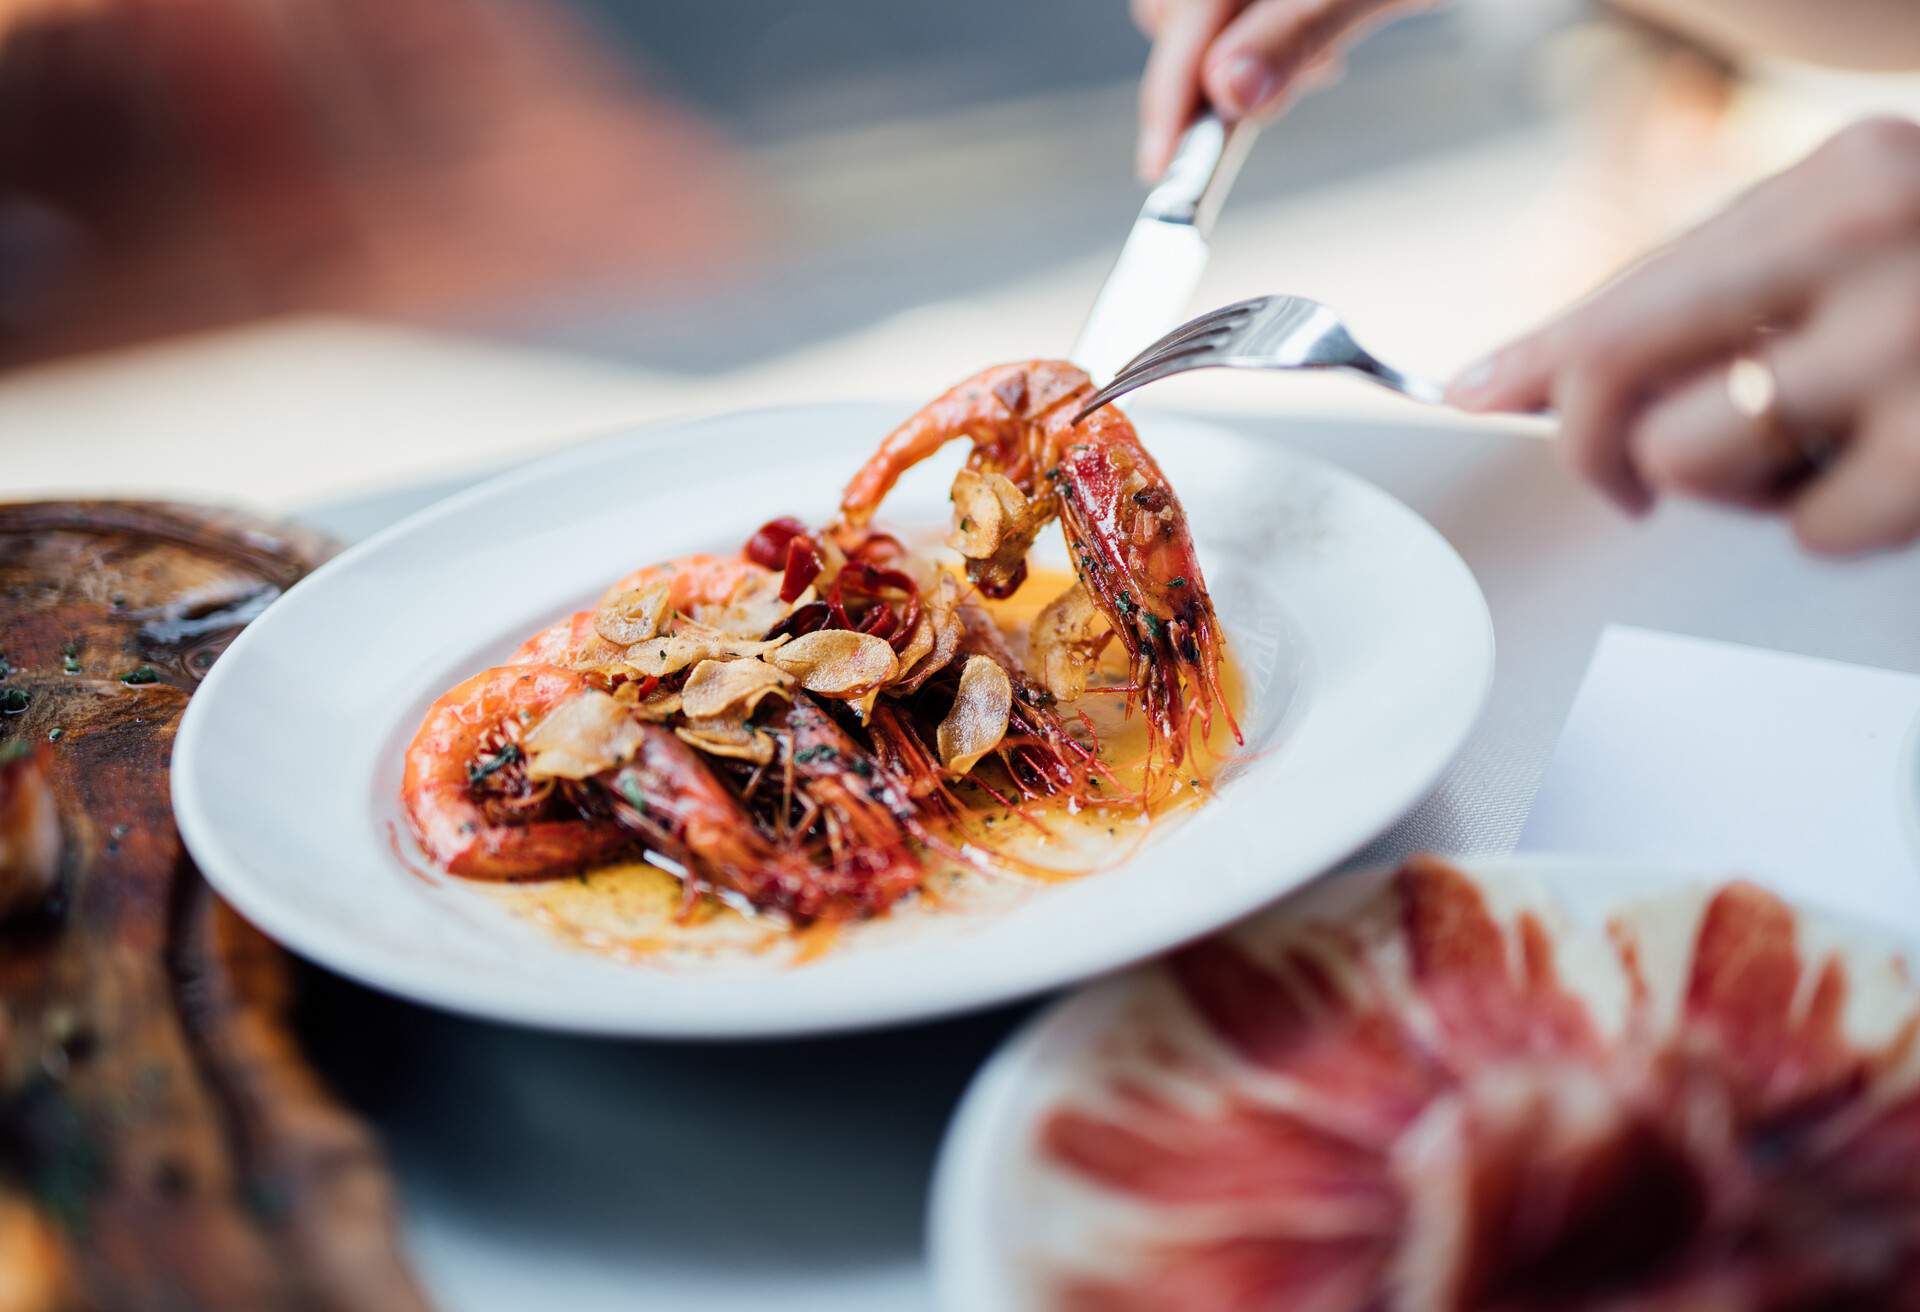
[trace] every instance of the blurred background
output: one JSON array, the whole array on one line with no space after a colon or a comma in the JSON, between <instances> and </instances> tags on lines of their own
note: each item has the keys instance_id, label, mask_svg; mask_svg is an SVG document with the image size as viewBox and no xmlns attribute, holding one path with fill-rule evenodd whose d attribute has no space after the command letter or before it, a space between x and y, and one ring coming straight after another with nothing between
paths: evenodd
<instances>
[{"instance_id":1,"label":"blurred background","mask_svg":"<svg viewBox=\"0 0 1920 1312\"><path fill-rule=\"evenodd\" d=\"M1066 351L1142 196L1131 174L1134 85L1147 48L1119 0L979 0L963 5L891 0L740 0L697 6L575 0L0 0L0 493L156 491L287 509L481 472L593 431L675 415L791 400L883 396L911 404L988 362ZM1862 111L1920 108L1913 81L1736 65L1598 5L1546 0L1467 0L1380 31L1352 59L1347 76L1265 132L1221 221L1201 305L1274 290L1311 294L1339 306L1380 353L1439 374L1582 292L1623 262ZM1396 406L1348 382L1213 375L1169 383L1156 403L1312 415Z\"/></svg>"}]
</instances>

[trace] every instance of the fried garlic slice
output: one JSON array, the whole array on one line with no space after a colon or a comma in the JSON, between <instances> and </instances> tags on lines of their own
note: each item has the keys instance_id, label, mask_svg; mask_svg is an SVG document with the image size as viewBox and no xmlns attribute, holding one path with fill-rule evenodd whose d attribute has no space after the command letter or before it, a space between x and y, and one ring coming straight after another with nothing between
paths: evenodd
<instances>
[{"instance_id":1,"label":"fried garlic slice","mask_svg":"<svg viewBox=\"0 0 1920 1312\"><path fill-rule=\"evenodd\" d=\"M791 675L758 659L704 659L695 665L681 689L681 709L690 719L705 719L723 715L737 708L742 715L749 714L768 695L788 696L787 687L794 681Z\"/></svg>"},{"instance_id":2,"label":"fried garlic slice","mask_svg":"<svg viewBox=\"0 0 1920 1312\"><path fill-rule=\"evenodd\" d=\"M947 538L948 544L970 559L988 559L996 554L1009 534L1018 532L1028 517L1029 501L1019 487L1002 474L963 468L957 473L951 488L953 527Z\"/></svg>"},{"instance_id":3,"label":"fried garlic slice","mask_svg":"<svg viewBox=\"0 0 1920 1312\"><path fill-rule=\"evenodd\" d=\"M1112 636L1111 628L1078 581L1042 608L1029 630L1029 665L1036 681L1057 699L1071 700L1083 694L1101 650Z\"/></svg>"},{"instance_id":4,"label":"fried garlic slice","mask_svg":"<svg viewBox=\"0 0 1920 1312\"><path fill-rule=\"evenodd\" d=\"M629 647L621 657L621 664L635 673L657 677L665 677L707 659L748 658L761 656L782 645L784 638L767 641L739 639L699 625L690 625L681 631L652 638Z\"/></svg>"},{"instance_id":5,"label":"fried garlic slice","mask_svg":"<svg viewBox=\"0 0 1920 1312\"><path fill-rule=\"evenodd\" d=\"M671 588L668 583L661 582L620 593L604 601L595 612L594 627L597 634L609 642L625 647L658 636L669 612Z\"/></svg>"},{"instance_id":6,"label":"fried garlic slice","mask_svg":"<svg viewBox=\"0 0 1920 1312\"><path fill-rule=\"evenodd\" d=\"M798 637L766 657L775 666L798 679L803 689L826 697L857 698L890 681L898 671L898 660L890 644L884 639L844 629L823 629Z\"/></svg>"},{"instance_id":7,"label":"fried garlic slice","mask_svg":"<svg viewBox=\"0 0 1920 1312\"><path fill-rule=\"evenodd\" d=\"M994 659L976 654L966 660L953 705L937 729L937 744L943 765L956 776L968 773L982 757L996 748L1006 735L1012 704L1012 686L1007 673Z\"/></svg>"},{"instance_id":8,"label":"fried garlic slice","mask_svg":"<svg viewBox=\"0 0 1920 1312\"><path fill-rule=\"evenodd\" d=\"M923 591L924 607L913 634L899 656L900 672L892 688L901 695L911 694L952 661L963 635L963 627L958 617L960 585L951 573L941 570L932 587Z\"/></svg>"},{"instance_id":9,"label":"fried garlic slice","mask_svg":"<svg viewBox=\"0 0 1920 1312\"><path fill-rule=\"evenodd\" d=\"M743 716L735 714L689 720L685 725L676 727L675 734L684 742L709 755L747 761L763 765L769 763L775 755L776 745L771 735L748 724Z\"/></svg>"},{"instance_id":10,"label":"fried garlic slice","mask_svg":"<svg viewBox=\"0 0 1920 1312\"><path fill-rule=\"evenodd\" d=\"M525 735L520 745L527 758L527 776L535 781L550 778L583 779L618 766L632 758L644 738L645 730L615 697L596 690L585 690L559 704Z\"/></svg>"}]
</instances>

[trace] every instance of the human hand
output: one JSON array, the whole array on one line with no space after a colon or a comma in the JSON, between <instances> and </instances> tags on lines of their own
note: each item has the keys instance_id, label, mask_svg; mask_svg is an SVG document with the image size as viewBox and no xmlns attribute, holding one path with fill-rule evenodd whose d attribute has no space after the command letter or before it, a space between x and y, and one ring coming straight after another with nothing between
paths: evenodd
<instances>
[{"instance_id":1,"label":"human hand","mask_svg":"<svg viewBox=\"0 0 1920 1312\"><path fill-rule=\"evenodd\" d=\"M1569 313L1466 370L1449 388L1449 401L1475 411L1558 410L1563 448L1573 465L1625 509L1640 514L1667 493L1783 512L1808 550L1846 555L1903 545L1920 537L1920 123L1876 118L1845 129L1795 167L1762 183L1718 216L1633 268ZM1772 385L1771 407L1739 404L1740 376Z\"/></svg>"},{"instance_id":2,"label":"human hand","mask_svg":"<svg viewBox=\"0 0 1920 1312\"><path fill-rule=\"evenodd\" d=\"M1133 19L1154 43L1141 84L1137 168L1144 181L1155 181L1167 166L1178 138L1203 100L1228 119L1276 114L1307 89L1338 79L1343 50L1366 31L1398 14L1433 6L1439 0L1132 0Z\"/></svg>"}]
</instances>

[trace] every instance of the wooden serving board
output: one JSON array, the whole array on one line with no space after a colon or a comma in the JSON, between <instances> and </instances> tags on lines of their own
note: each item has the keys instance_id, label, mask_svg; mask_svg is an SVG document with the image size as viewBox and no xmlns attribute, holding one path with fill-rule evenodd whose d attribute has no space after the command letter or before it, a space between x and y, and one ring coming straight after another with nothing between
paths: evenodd
<instances>
[{"instance_id":1,"label":"wooden serving board","mask_svg":"<svg viewBox=\"0 0 1920 1312\"><path fill-rule=\"evenodd\" d=\"M177 504L97 501L0 505L0 753L50 786L62 836L50 888L0 867L0 963L0 1309L416 1309L426 1305L397 1248L392 1192L375 1141L324 1089L305 1062L288 1023L295 984L291 960L215 897L184 851L169 810L168 765L175 729L198 681L236 631L329 552L318 538L226 513Z\"/></svg>"}]
</instances>

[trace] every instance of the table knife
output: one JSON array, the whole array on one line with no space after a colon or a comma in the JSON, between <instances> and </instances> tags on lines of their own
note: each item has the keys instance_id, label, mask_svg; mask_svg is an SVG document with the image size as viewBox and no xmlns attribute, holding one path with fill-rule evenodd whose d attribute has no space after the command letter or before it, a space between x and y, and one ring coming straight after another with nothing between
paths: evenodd
<instances>
[{"instance_id":1,"label":"table knife","mask_svg":"<svg viewBox=\"0 0 1920 1312\"><path fill-rule=\"evenodd\" d=\"M1151 190L1113 268L1098 295L1071 357L1099 385L1109 381L1120 366L1184 320L1206 264L1210 229L1258 128L1248 121L1230 125L1208 112L1187 128L1161 181Z\"/></svg>"}]
</instances>

